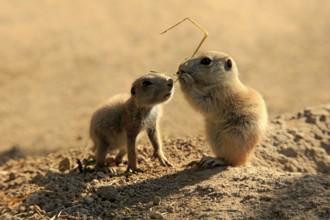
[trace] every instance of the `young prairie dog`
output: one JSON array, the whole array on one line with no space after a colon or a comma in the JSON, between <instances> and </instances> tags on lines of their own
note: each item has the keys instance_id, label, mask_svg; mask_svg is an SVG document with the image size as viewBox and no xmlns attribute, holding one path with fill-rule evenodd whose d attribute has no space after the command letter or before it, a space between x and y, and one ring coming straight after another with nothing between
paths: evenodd
<instances>
[{"instance_id":1,"label":"young prairie dog","mask_svg":"<svg viewBox=\"0 0 330 220\"><path fill-rule=\"evenodd\" d=\"M161 113L161 108L160 104L164 103L170 99L174 90L172 79L162 74L148 73L135 80L132 86L130 95L126 94L120 94L113 97L107 101L93 114L90 125L90 136L94 144L96 164L97 168L105 165L105 159L108 151L119 150L116 160L117 164L121 163L124 157L128 152L128 170L135 171L139 171L137 164L137 156L136 143L138 136L141 131L146 130L147 134L154 149L154 157L157 157L163 166L171 166L171 164L164 155L162 147L162 143L160 138L158 121Z\"/></svg>"},{"instance_id":2,"label":"young prairie dog","mask_svg":"<svg viewBox=\"0 0 330 220\"><path fill-rule=\"evenodd\" d=\"M208 51L186 60L180 64L177 74L179 79L180 85L185 97L193 108L202 113L205 117L206 133L206 137L217 158L207 157L203 158L196 164L200 167L210 167L226 165L239 166L246 164L255 147L261 140L266 129L267 125L268 117L265 103L262 97L257 91L242 84L238 76L238 70L234 60L226 54L215 51Z\"/></svg>"}]
</instances>

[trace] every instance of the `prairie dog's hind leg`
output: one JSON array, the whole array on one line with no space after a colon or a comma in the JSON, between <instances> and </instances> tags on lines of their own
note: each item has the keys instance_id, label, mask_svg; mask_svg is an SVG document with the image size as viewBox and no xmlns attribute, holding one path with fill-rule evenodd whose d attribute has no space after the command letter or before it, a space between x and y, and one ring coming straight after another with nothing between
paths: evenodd
<instances>
[{"instance_id":1,"label":"prairie dog's hind leg","mask_svg":"<svg viewBox=\"0 0 330 220\"><path fill-rule=\"evenodd\" d=\"M96 167L101 167L105 166L105 160L108 150L108 144L105 140L101 140L101 138L97 140L96 139L95 144L96 151L95 153Z\"/></svg>"},{"instance_id":2,"label":"prairie dog's hind leg","mask_svg":"<svg viewBox=\"0 0 330 220\"><path fill-rule=\"evenodd\" d=\"M118 154L116 156L115 161L117 166L123 162L123 158L127 153L127 149L128 148L124 147L120 149Z\"/></svg>"}]
</instances>

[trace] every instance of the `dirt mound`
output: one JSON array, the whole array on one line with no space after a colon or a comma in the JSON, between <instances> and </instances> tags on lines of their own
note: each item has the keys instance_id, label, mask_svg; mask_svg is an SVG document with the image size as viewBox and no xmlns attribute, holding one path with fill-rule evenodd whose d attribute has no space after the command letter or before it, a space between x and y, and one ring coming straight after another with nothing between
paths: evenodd
<instances>
[{"instance_id":1,"label":"dirt mound","mask_svg":"<svg viewBox=\"0 0 330 220\"><path fill-rule=\"evenodd\" d=\"M268 167L278 171L284 171L310 173L312 174L321 173L330 174L330 106L328 105L316 108L309 108L294 114L285 114L277 117L272 120L269 129L267 137L257 150L252 164L258 166Z\"/></svg>"},{"instance_id":2,"label":"dirt mound","mask_svg":"<svg viewBox=\"0 0 330 220\"><path fill-rule=\"evenodd\" d=\"M189 169L184 166L191 161L211 153L203 136L188 138L165 140L165 152L176 167L168 168L160 166L158 161L151 159L152 149L147 143L139 146L139 165L146 172L135 174L124 174L125 165L116 168L118 173L111 173L107 170L95 172L80 173L73 169L76 165L76 159L89 158L88 149L74 149L51 154L45 157L29 157L9 160L0 165L1 170L0 187L0 219L38 219L60 215L59 219L202 219L273 219L284 218L309 219L313 218L322 219L330 219L330 151L330 104L316 108L306 109L298 113L282 115L273 119L264 142L258 147L249 166L239 168L225 167L205 170Z\"/></svg>"}]
</instances>

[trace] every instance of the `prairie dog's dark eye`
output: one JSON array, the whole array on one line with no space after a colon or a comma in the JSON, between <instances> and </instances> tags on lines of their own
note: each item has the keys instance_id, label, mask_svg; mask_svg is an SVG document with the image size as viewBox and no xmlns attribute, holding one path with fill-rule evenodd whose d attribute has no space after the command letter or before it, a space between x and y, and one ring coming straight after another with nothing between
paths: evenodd
<instances>
[{"instance_id":1,"label":"prairie dog's dark eye","mask_svg":"<svg viewBox=\"0 0 330 220\"><path fill-rule=\"evenodd\" d=\"M149 81L147 80L146 80L142 82L144 83L142 84L144 88L145 87L153 84Z\"/></svg>"},{"instance_id":2,"label":"prairie dog's dark eye","mask_svg":"<svg viewBox=\"0 0 330 220\"><path fill-rule=\"evenodd\" d=\"M206 57L204 58L200 61L200 64L204 65L208 65L212 63L212 60L209 58Z\"/></svg>"},{"instance_id":3,"label":"prairie dog's dark eye","mask_svg":"<svg viewBox=\"0 0 330 220\"><path fill-rule=\"evenodd\" d=\"M230 69L231 71L232 66L232 62L230 58L229 57L226 61L224 66L225 70L229 71Z\"/></svg>"}]
</instances>

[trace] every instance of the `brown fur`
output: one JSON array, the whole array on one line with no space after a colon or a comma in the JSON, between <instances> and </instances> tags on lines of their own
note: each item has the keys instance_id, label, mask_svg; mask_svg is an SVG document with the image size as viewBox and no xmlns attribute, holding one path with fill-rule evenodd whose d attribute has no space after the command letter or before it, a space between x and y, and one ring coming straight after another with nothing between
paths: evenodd
<instances>
[{"instance_id":1,"label":"brown fur","mask_svg":"<svg viewBox=\"0 0 330 220\"><path fill-rule=\"evenodd\" d=\"M206 130L206 135L210 145L217 158L223 160L225 164L236 166L244 165L248 160L255 147L261 140L266 128L268 118L265 104L263 98L257 91L242 84L238 76L238 71L234 60L226 54L214 51L209 51L187 60L181 63L178 72L179 81L184 94L191 106L203 114L205 118ZM205 58L209 58L212 62L205 66Z\"/></svg>"},{"instance_id":2,"label":"brown fur","mask_svg":"<svg viewBox=\"0 0 330 220\"><path fill-rule=\"evenodd\" d=\"M154 156L158 158L163 166L170 166L171 164L166 158L163 153L159 132L158 120L160 116L161 110L160 104L165 102L171 98L173 91L173 80L162 74L148 73L135 80L131 89L131 95L125 94L120 94L111 98L95 111L92 117L90 125L90 136L95 146L96 151L95 156L97 166L104 166L105 162L105 158L108 151L119 150L116 160L117 164L122 162L122 160L128 151L128 168L134 171L138 169L137 164L136 141L141 131L146 130L151 143L154 149Z\"/></svg>"}]
</instances>

